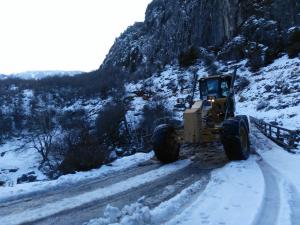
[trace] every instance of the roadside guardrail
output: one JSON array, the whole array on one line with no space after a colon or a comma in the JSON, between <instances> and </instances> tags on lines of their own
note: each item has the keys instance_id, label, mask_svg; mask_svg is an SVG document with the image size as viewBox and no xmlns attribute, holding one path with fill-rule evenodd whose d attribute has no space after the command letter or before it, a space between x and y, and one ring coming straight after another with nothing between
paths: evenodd
<instances>
[{"instance_id":1,"label":"roadside guardrail","mask_svg":"<svg viewBox=\"0 0 300 225\"><path fill-rule=\"evenodd\" d=\"M284 148L288 151L294 153L293 149L296 149L300 143L300 130L291 130L268 123L260 119L254 118L255 117L250 117L250 121L267 137L280 146Z\"/></svg>"}]
</instances>

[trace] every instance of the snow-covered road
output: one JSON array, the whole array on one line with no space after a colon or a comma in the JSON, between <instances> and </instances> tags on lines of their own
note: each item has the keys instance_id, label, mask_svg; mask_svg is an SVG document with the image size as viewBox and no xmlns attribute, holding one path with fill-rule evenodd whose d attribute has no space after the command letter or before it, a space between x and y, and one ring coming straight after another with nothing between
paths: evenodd
<instances>
[{"instance_id":1,"label":"snow-covered road","mask_svg":"<svg viewBox=\"0 0 300 225\"><path fill-rule=\"evenodd\" d=\"M19 195L13 191L14 197L0 198L0 224L81 224L85 223L91 225L122 224L131 225L161 224L230 225L263 225L267 224L278 225L300 225L300 176L298 172L300 167L300 155L291 155L267 139L257 130L253 128L251 138L252 146L257 153L248 160L241 162L227 162L223 152L215 146L207 147L208 152L200 152L196 149L189 149L190 155L186 154L187 158L169 165L162 165L156 161L148 159L152 156L140 156L128 165L118 169L111 167L114 172L101 176L94 176L69 183L62 183L58 188L53 188L54 184L42 185L34 191ZM0 193L8 193L3 190Z\"/></svg>"},{"instance_id":2,"label":"snow-covered road","mask_svg":"<svg viewBox=\"0 0 300 225\"><path fill-rule=\"evenodd\" d=\"M148 224L187 225L241 225L300 225L300 215L300 189L299 182L300 176L298 173L300 165L300 156L288 153L262 135L257 129L253 127L251 137L252 145L257 154L252 156L248 161L242 162L233 162L229 163L222 168L211 171L211 178L208 184L204 190L196 190L202 185L195 182L172 198L164 202L153 208L142 202L126 206L120 209L108 206L103 217L89 221L89 225L125 224L144 225Z\"/></svg>"},{"instance_id":3,"label":"snow-covered road","mask_svg":"<svg viewBox=\"0 0 300 225\"><path fill-rule=\"evenodd\" d=\"M170 198L196 181L201 180L203 187L208 183L210 170L205 168L200 168L189 160L182 160L175 163L167 165L162 165L155 161L146 161L132 168L128 168L124 171L120 171L103 179L94 180L78 186L63 188L62 189L43 193L37 195L33 192L20 199L11 201L7 201L0 203L0 224L20 224L24 223L35 224L80 224L101 214L107 204L114 204L119 206L123 206L129 203L136 202L141 196L145 196L145 201L153 207Z\"/></svg>"}]
</instances>

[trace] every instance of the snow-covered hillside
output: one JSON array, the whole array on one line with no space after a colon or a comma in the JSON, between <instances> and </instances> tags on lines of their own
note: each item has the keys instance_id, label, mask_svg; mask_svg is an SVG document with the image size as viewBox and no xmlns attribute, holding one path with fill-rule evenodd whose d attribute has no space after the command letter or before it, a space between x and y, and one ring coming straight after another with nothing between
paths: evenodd
<instances>
[{"instance_id":1,"label":"snow-covered hillside","mask_svg":"<svg viewBox=\"0 0 300 225\"><path fill-rule=\"evenodd\" d=\"M2 143L0 145L0 186L4 185L11 187L15 186L19 183L23 183L36 181L49 180L49 179L42 171L40 164L42 160L40 153L34 148L34 144L26 137L27 131L25 130L23 135L18 138L7 139ZM102 100L97 98L87 100L81 99L67 104L63 107L58 107L57 102L54 101L47 104L43 102L41 107L47 107L48 109L52 109L56 108L56 113L62 115L69 112L77 112L83 110L86 114L87 122L94 123L99 112L109 100ZM31 116L30 108L28 103L32 101L34 95L28 94L32 92L28 90L24 93L25 98L24 100L25 110L24 115ZM61 130L58 130L53 137L55 139L59 139L63 134ZM9 106L2 109L3 112L8 112L12 109Z\"/></svg>"},{"instance_id":2,"label":"snow-covered hillside","mask_svg":"<svg viewBox=\"0 0 300 225\"><path fill-rule=\"evenodd\" d=\"M238 74L236 100L237 105L236 109L238 114L243 114L255 117L270 122L275 122L279 125L294 130L300 129L300 91L299 68L300 62L299 58L290 59L285 55L268 66L261 69L253 74L246 65L246 60L239 63L227 64L220 62L215 63L218 69L216 73L228 74L232 73L235 66L239 65ZM182 120L183 111L175 107L178 98L185 98L192 93L194 74L197 73L197 80L201 77L210 75L205 64L199 64L189 69L185 69L175 66L166 66L163 71L136 83L126 83L126 94L130 102L126 116L128 122L133 125L132 129L137 128L143 119L143 111L145 106L152 106L159 103L165 107L171 112L171 116L181 122ZM46 178L38 172L38 156L32 157L33 149L15 153L13 151L15 144L13 140L5 145L0 146L0 153L3 153L0 160L6 164L0 164L0 168L5 172L1 172L12 181L8 183L15 185L19 176L35 171L38 180ZM95 121L97 113L101 110L104 105L111 101L109 97L107 100L95 99L79 99L66 104L67 102L61 105L60 113L67 111L76 111L82 109L86 111L88 116L91 121ZM28 95L28 89L24 95L27 103L31 101L32 95ZM47 107L57 108L57 102L47 102ZM10 174L8 169L13 169L17 167L19 172ZM195 99L199 98L199 91L197 87L195 95ZM241 87L241 81L248 81ZM29 159L26 161L23 160L24 157ZM11 159L15 156L15 160Z\"/></svg>"},{"instance_id":3,"label":"snow-covered hillside","mask_svg":"<svg viewBox=\"0 0 300 225\"><path fill-rule=\"evenodd\" d=\"M3 79L7 78L7 76L2 74L0 74L0 80Z\"/></svg>"},{"instance_id":4,"label":"snow-covered hillside","mask_svg":"<svg viewBox=\"0 0 300 225\"><path fill-rule=\"evenodd\" d=\"M138 154L125 158L119 159L111 164L89 172L82 172L71 175L65 175L56 180L50 181L39 169L40 156L32 149L26 148L16 151L14 150L23 144L18 140L12 140L0 146L0 180L5 181L5 186L0 187L0 193L3 198L15 198L34 195L36 191L40 193L49 193L53 190L64 190L82 185L86 182L91 182L87 189L81 189L77 197L75 190L69 197L61 198L59 194L42 208L42 212L38 215L35 207L28 208L25 213L19 212L0 218L3 222L11 221L11 225L27 220L36 220L53 216L52 214L63 212L67 208L71 211L79 208L84 218L101 218L89 220L88 225L129 224L181 224L210 224L239 225L241 220L246 224L272 224L276 225L287 224L296 225L299 218L297 208L300 204L299 176L297 176L300 161L299 154L292 155L286 152L261 134L256 128L252 126L251 133L252 148L260 155L251 156L247 162L231 162L220 168L212 171L205 169L209 176L199 177L189 171L193 159L180 161L174 164L163 166L151 160L153 153L145 154ZM281 126L296 130L300 128L299 108L300 102L299 75L300 58L290 59L284 55L271 64L254 73L248 69L246 60L236 63L230 63L216 62L217 69L216 73L231 74L236 66L239 66L236 87L237 114L244 114L271 122L276 122ZM166 66L163 71L143 80L126 84L126 97L129 101L129 106L126 115L126 119L137 127L143 119L144 107L154 105L159 103L166 107L174 118L181 121L183 111L175 107L177 98L186 98L191 92L195 73L198 78L211 75L206 65L201 63L188 69L184 69L177 66ZM105 100L93 99L80 99L61 109L63 111L75 111L83 108L88 112L90 120L95 120L95 113L102 109L104 105L110 102L111 98ZM131 193L135 187L142 191L134 194L137 199L132 202L122 196L116 205L101 205L102 214L92 214L82 211L85 205L108 197L113 203L116 195L118 200L121 192L127 192ZM158 197L153 191L153 196L145 197L147 190L139 187L146 185L147 189L161 184L162 180L174 183L165 186L161 185ZM34 182L26 184L17 184L17 180L24 174L28 176L35 176ZM182 169L192 177L192 183L185 184L190 178L185 174L183 180L177 180ZM127 169L134 171L142 170L138 174L126 178ZM116 183L101 184L107 179L117 179ZM195 95L195 99L199 98L199 91L197 87ZM25 98L32 98L28 90ZM175 181L169 180L172 175L176 176ZM102 185L97 187L95 179ZM143 171L145 165L149 170ZM151 204L155 200L157 204ZM34 200L38 202L44 200Z\"/></svg>"},{"instance_id":5,"label":"snow-covered hillside","mask_svg":"<svg viewBox=\"0 0 300 225\"><path fill-rule=\"evenodd\" d=\"M236 63L226 64L221 62L215 63L218 67L217 73L224 74L232 74L235 67L240 66L237 72L238 78L237 77L236 110L237 114L242 114L252 116L270 122L276 122L281 126L294 130L300 129L300 80L299 75L300 71L299 67L300 63L300 58L289 59L286 54L268 66L262 68L258 71L254 73L248 69L246 60ZM132 110L128 113L129 119L135 115L141 115L141 109L150 102L157 99L161 102L179 118L182 113L177 111L175 107L177 98L184 98L192 94L193 78L193 72L196 71L198 79L202 77L212 75L204 65L199 64L191 70L184 70L177 67L167 66L164 71L153 76L136 84L128 84L127 87L128 94L143 90L150 99L146 100L141 97L135 97L132 103ZM199 90L197 86L195 97L195 101L199 96ZM246 85L241 85L246 81Z\"/></svg>"},{"instance_id":6,"label":"snow-covered hillside","mask_svg":"<svg viewBox=\"0 0 300 225\"><path fill-rule=\"evenodd\" d=\"M72 76L84 73L80 71L62 71L56 70L58 71L30 71L18 73L14 73L7 75L0 75L0 79L13 78L18 78L27 80L32 79L38 80L41 79L48 77L57 76Z\"/></svg>"},{"instance_id":7,"label":"snow-covered hillside","mask_svg":"<svg viewBox=\"0 0 300 225\"><path fill-rule=\"evenodd\" d=\"M294 130L300 129L300 58L289 59L286 54L268 66L263 68L256 73L252 73L242 67L239 71L239 75L249 80L250 84L238 94L237 101L237 110L240 114L244 114L259 118L269 122L277 122L279 126L282 126Z\"/></svg>"}]
</instances>

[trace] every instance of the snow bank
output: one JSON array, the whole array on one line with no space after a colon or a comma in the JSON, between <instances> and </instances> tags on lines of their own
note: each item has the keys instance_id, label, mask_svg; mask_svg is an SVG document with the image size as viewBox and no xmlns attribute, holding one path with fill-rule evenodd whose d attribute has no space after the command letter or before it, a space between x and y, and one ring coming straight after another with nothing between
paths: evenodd
<instances>
[{"instance_id":1,"label":"snow bank","mask_svg":"<svg viewBox=\"0 0 300 225\"><path fill-rule=\"evenodd\" d=\"M153 152L145 154L146 153L138 153L134 155L118 159L111 164L111 166L103 166L99 169L97 169L87 172L80 172L73 174L62 176L56 180L51 181L37 182L31 183L21 184L11 187L0 187L0 201L10 197L15 197L21 194L27 194L38 191L41 191L52 188L67 185L71 185L75 183L89 179L105 177L110 175L118 171L124 170L130 167L132 167L142 162L145 162L153 157Z\"/></svg>"},{"instance_id":2,"label":"snow bank","mask_svg":"<svg viewBox=\"0 0 300 225\"><path fill-rule=\"evenodd\" d=\"M162 203L157 207L152 210L149 209L149 207L143 204L144 198L139 199L137 203L135 203L126 206L121 210L115 207L108 205L105 210L103 218L94 219L85 224L90 225L108 225L113 223L116 225L138 225L157 224L161 224L167 221L171 217L180 212L182 207L189 203L196 195L200 193L203 188L204 179L199 180L187 188L183 190L173 198L167 201ZM167 186L162 192L171 187Z\"/></svg>"},{"instance_id":3,"label":"snow bank","mask_svg":"<svg viewBox=\"0 0 300 225\"><path fill-rule=\"evenodd\" d=\"M140 203L134 203L134 204L127 206L126 206L121 210L115 207L108 205L105 210L103 218L94 219L85 224L86 225L107 225L111 224L118 225L144 225L151 224L151 218L150 209L142 204Z\"/></svg>"}]
</instances>

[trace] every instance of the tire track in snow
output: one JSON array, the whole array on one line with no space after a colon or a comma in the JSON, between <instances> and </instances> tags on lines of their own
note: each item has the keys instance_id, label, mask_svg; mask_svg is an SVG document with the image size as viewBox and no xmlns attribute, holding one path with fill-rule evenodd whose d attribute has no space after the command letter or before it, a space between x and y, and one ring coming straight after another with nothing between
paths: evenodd
<instances>
[{"instance_id":1,"label":"tire track in snow","mask_svg":"<svg viewBox=\"0 0 300 225\"><path fill-rule=\"evenodd\" d=\"M84 192L90 191L116 183L147 172L158 168L162 166L162 164L149 161L147 161L138 165L125 170L114 172L113 174L103 177L90 179L76 183L68 184L58 188L54 189L39 191L22 196L15 200L15 198L11 201L7 201L0 204L0 217L11 213L12 212L16 213L21 212L25 209L32 208L37 208L49 203L61 200L63 198L75 196Z\"/></svg>"},{"instance_id":2,"label":"tire track in snow","mask_svg":"<svg viewBox=\"0 0 300 225\"><path fill-rule=\"evenodd\" d=\"M257 216L255 221L252 225L259 225L272 224L272 225L279 224L284 223L278 219L280 214L282 218L282 212L280 212L284 206L285 202L286 202L290 212L290 216L286 215L284 216L289 217L289 223L292 225L299 225L300 217L300 195L294 185L279 172L267 163L263 161L259 161L258 163L262 170L265 180L265 186L266 184L264 201L261 207L261 210ZM280 197L284 198L283 202L281 202Z\"/></svg>"},{"instance_id":3,"label":"tire track in snow","mask_svg":"<svg viewBox=\"0 0 300 225\"><path fill-rule=\"evenodd\" d=\"M257 163L262 167L263 175L269 179L277 180L274 188L270 184L266 191L270 196L270 192L276 190L276 192L281 191L281 194L288 199L283 199L283 201L287 201L287 205L289 209L290 213L289 223L292 225L300 225L300 194L295 185L291 181L290 179L267 163L265 159L260 154L256 152L256 154L262 159ZM252 132L252 139L254 143L256 148L261 150L264 149L265 151L270 149L274 149L274 144L278 150L284 152L284 149L282 149L266 137L254 126L251 128L256 132ZM263 210L265 211L269 210L263 206ZM280 221L277 221L277 224L280 224ZM278 201L279 196L278 194L277 199ZM271 225L276 224L275 222ZM280 204L285 204L284 202ZM272 208L272 204L270 207ZM271 211L273 210L268 209ZM259 213L262 214L264 213ZM262 224L264 223L259 223ZM278 214L277 215L278 218Z\"/></svg>"},{"instance_id":4,"label":"tire track in snow","mask_svg":"<svg viewBox=\"0 0 300 225\"><path fill-rule=\"evenodd\" d=\"M273 169L268 164L261 160L257 161L257 162L263 174L265 182L265 187L263 203L262 204L260 210L255 219L253 225L273 225L277 224L278 215L280 210L280 191L279 184Z\"/></svg>"},{"instance_id":5,"label":"tire track in snow","mask_svg":"<svg viewBox=\"0 0 300 225\"><path fill-rule=\"evenodd\" d=\"M60 193L64 190L73 190L77 188L103 180L110 179L114 177L117 178L125 175L136 170L140 170L141 166L143 168L150 166L154 164L152 158L154 153L150 153L138 153L134 155L117 159L116 161L112 162L111 166L105 165L99 169L94 170L86 172L80 172L74 175L71 174L63 176L56 180L43 182L43 181L18 185L10 190L6 188L4 190L0 190L0 209L3 204L7 205L18 204L24 201L31 201L34 197L38 196L41 198L46 197L52 194L54 195ZM32 190L28 189L32 186Z\"/></svg>"},{"instance_id":6,"label":"tire track in snow","mask_svg":"<svg viewBox=\"0 0 300 225\"><path fill-rule=\"evenodd\" d=\"M294 225L299 225L300 221L300 195L294 186L290 186L290 198L289 202L291 209L291 224Z\"/></svg>"},{"instance_id":7,"label":"tire track in snow","mask_svg":"<svg viewBox=\"0 0 300 225\"><path fill-rule=\"evenodd\" d=\"M109 198L119 193L136 188L142 185L149 184L160 178L165 177L188 166L192 162L186 160L163 166L158 169L145 173L111 185L107 187L104 187L94 190L75 196L67 198L62 199L59 201L50 203L37 208L25 210L22 212L17 213L6 216L0 217L0 224L12 225L25 223L29 223L35 221L58 214L61 212L73 209L92 202L106 198Z\"/></svg>"},{"instance_id":8,"label":"tire track in snow","mask_svg":"<svg viewBox=\"0 0 300 225\"><path fill-rule=\"evenodd\" d=\"M37 221L31 224L40 225L52 224L69 225L69 224L76 225L80 225L94 218L97 218L104 214L105 209L108 204L121 209L125 206L140 201L145 205L151 208L155 207L161 203L177 196L179 192L180 192L194 183L201 179L204 186L208 183L211 170L202 169L192 164L185 168L171 174L166 177L162 177L154 181L118 194L114 196L87 204L71 210L64 211L54 216Z\"/></svg>"},{"instance_id":9,"label":"tire track in snow","mask_svg":"<svg viewBox=\"0 0 300 225\"><path fill-rule=\"evenodd\" d=\"M155 184L156 187L151 194L146 195L143 201L142 201L144 205L152 209L156 207L162 203L171 199L179 194L182 190L187 189L191 186L196 183L201 184L198 188L202 190L206 187L210 179L210 175L211 169L203 169L198 166L195 162L188 167L178 173L174 174L174 180L169 180L167 183L163 182Z\"/></svg>"}]
</instances>

